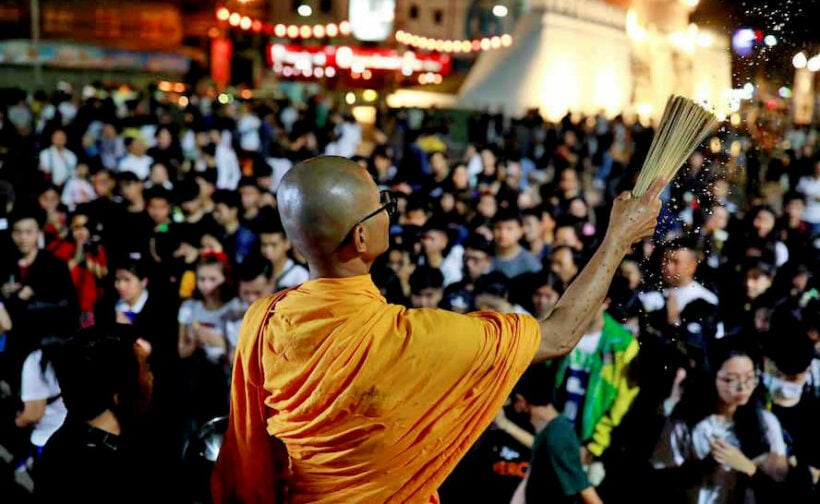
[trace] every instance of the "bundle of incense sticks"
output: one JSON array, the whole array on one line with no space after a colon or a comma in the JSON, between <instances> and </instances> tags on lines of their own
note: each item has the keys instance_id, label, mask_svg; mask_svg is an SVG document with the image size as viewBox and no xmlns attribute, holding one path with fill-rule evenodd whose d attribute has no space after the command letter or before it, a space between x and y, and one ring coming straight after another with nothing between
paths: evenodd
<instances>
[{"instance_id":1,"label":"bundle of incense sticks","mask_svg":"<svg viewBox=\"0 0 820 504\"><path fill-rule=\"evenodd\" d=\"M632 192L637 197L643 195L656 179L662 179L665 185L670 183L679 169L697 147L719 124L715 116L700 105L687 98L679 96L669 96L662 118Z\"/></svg>"}]
</instances>

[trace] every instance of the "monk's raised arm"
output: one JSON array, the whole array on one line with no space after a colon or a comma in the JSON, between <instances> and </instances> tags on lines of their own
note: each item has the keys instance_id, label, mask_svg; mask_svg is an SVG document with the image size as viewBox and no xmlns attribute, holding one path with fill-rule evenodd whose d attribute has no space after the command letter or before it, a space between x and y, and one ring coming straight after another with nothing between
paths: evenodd
<instances>
[{"instance_id":1,"label":"monk's raised arm","mask_svg":"<svg viewBox=\"0 0 820 504\"><path fill-rule=\"evenodd\" d=\"M536 363L567 354L578 342L601 306L615 272L632 243L652 235L661 206L659 196L664 186L662 182L656 182L641 198L633 198L629 192L622 193L614 202L606 235L601 244L586 266L568 288L551 313L544 319L540 321L541 343L532 362Z\"/></svg>"}]
</instances>

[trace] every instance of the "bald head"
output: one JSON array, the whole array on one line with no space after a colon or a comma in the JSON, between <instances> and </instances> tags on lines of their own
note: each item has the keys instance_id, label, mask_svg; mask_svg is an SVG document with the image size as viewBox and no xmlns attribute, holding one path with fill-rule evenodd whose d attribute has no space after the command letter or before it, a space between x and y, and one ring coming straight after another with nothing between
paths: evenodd
<instances>
[{"instance_id":1,"label":"bald head","mask_svg":"<svg viewBox=\"0 0 820 504\"><path fill-rule=\"evenodd\" d=\"M379 191L371 177L360 165L346 158L335 156L320 156L298 163L284 176L277 192L277 199L283 225L294 246L312 262L328 262L338 251L339 245L359 220L379 207ZM369 245L373 245L375 234L381 231L371 221L385 222L382 227L386 230L387 215L375 217L357 227L355 233L359 239L353 241L354 251L367 252L368 248L358 242L369 238Z\"/></svg>"}]
</instances>

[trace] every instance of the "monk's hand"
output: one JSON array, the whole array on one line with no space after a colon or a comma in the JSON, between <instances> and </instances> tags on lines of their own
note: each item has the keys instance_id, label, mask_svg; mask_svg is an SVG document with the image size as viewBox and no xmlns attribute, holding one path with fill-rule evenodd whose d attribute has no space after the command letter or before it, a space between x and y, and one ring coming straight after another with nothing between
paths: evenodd
<instances>
[{"instance_id":1,"label":"monk's hand","mask_svg":"<svg viewBox=\"0 0 820 504\"><path fill-rule=\"evenodd\" d=\"M666 185L659 179L654 182L643 196L634 198L630 192L623 192L614 201L606 237L627 246L653 235L661 207L660 195Z\"/></svg>"}]
</instances>

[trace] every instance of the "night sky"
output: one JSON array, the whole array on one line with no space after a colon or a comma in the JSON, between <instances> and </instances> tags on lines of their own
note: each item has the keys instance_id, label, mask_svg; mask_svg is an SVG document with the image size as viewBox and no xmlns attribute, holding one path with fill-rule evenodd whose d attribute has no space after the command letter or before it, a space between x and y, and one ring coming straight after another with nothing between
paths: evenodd
<instances>
[{"instance_id":1,"label":"night sky","mask_svg":"<svg viewBox=\"0 0 820 504\"><path fill-rule=\"evenodd\" d=\"M784 45L797 49L803 49L820 44L820 30L816 22L820 14L820 3L815 0L702 0L693 15L693 21L718 31L723 31L727 34L739 27L746 26L762 30L766 34L771 33L777 36Z\"/></svg>"}]
</instances>

